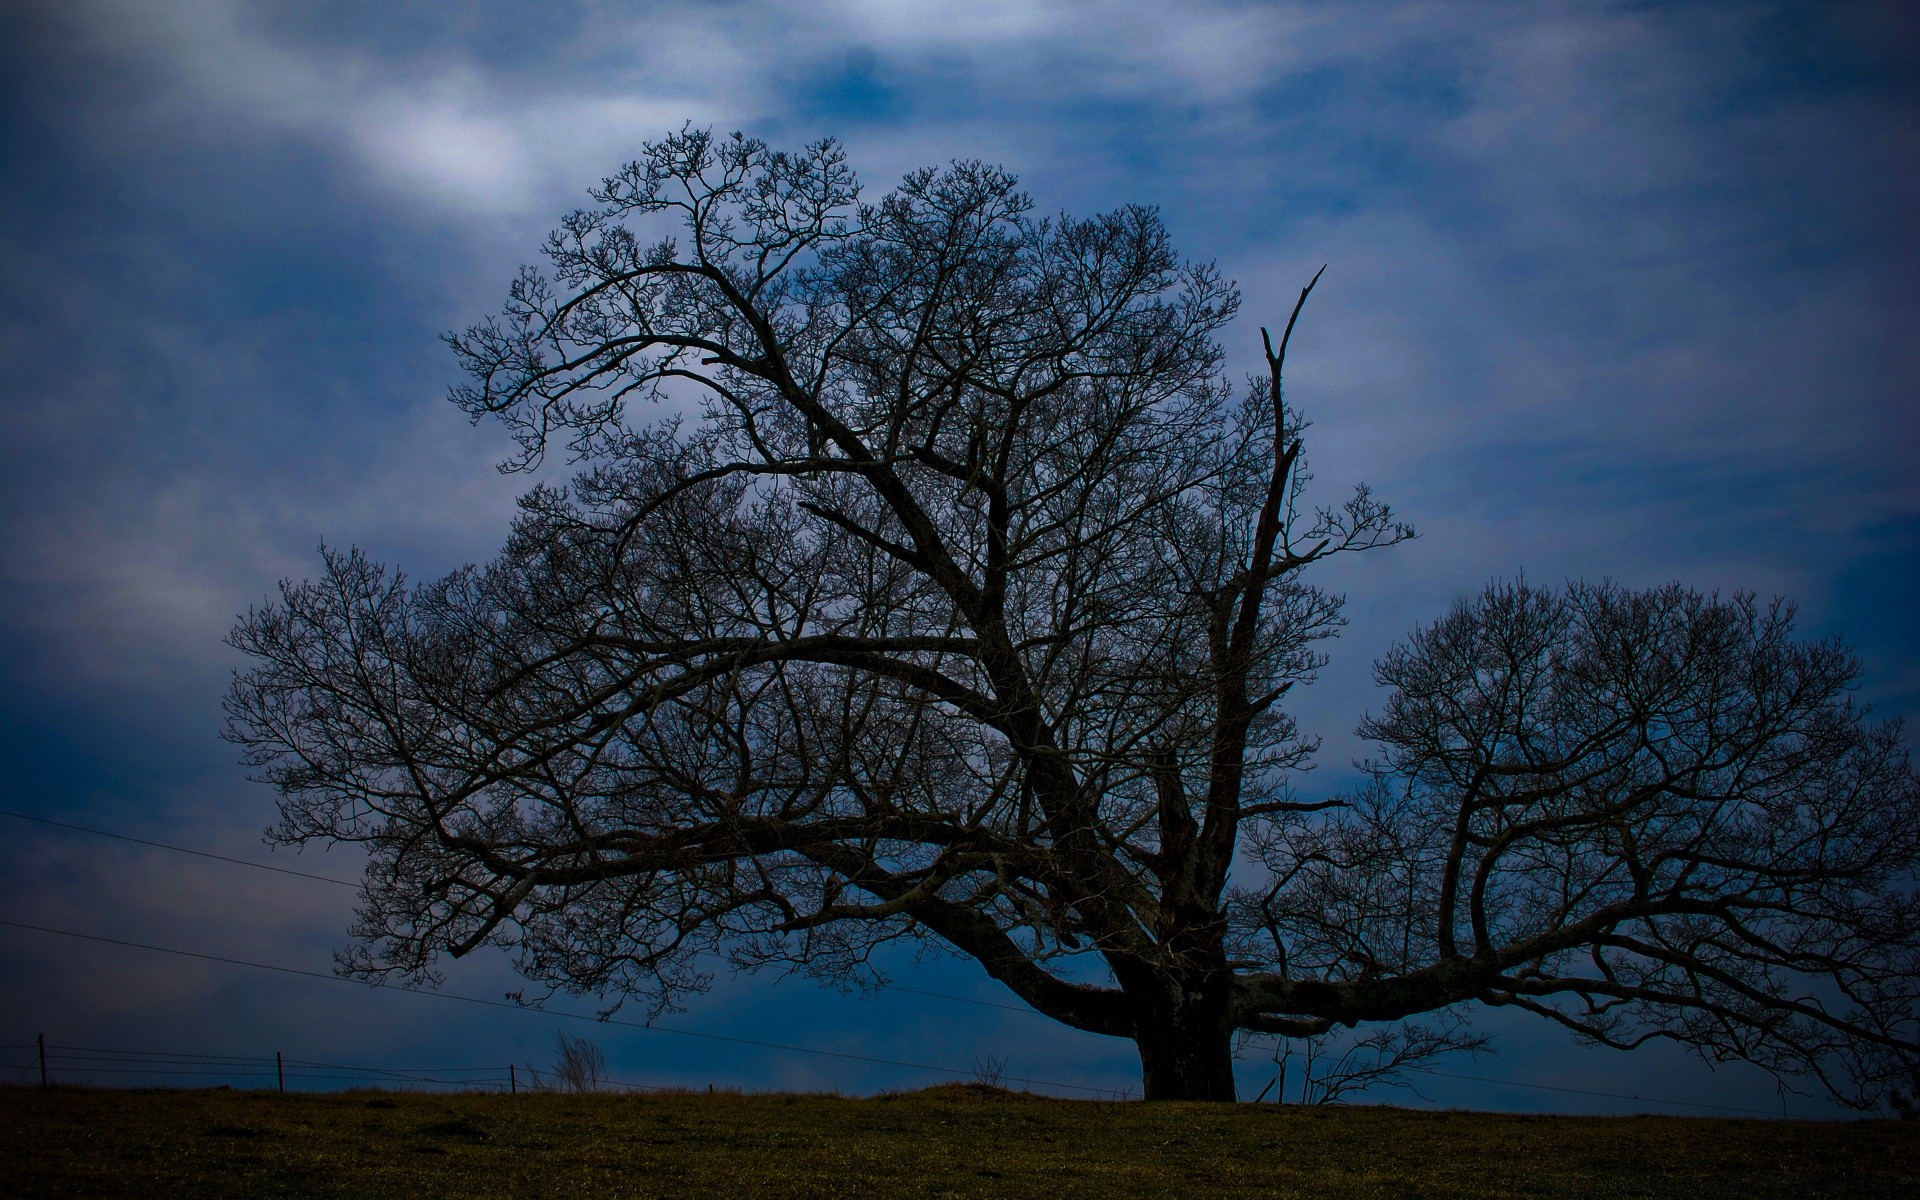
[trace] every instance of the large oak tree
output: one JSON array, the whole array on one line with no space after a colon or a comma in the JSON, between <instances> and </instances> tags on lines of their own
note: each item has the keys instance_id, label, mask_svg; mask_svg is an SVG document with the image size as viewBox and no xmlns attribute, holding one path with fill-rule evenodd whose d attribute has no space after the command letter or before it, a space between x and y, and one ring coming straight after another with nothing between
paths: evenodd
<instances>
[{"instance_id":1,"label":"large oak tree","mask_svg":"<svg viewBox=\"0 0 1920 1200\"><path fill-rule=\"evenodd\" d=\"M1855 1101L1902 1080L1915 1052L1917 786L1894 730L1871 725L1847 698L1856 667L1838 647L1793 641L1785 611L1669 590L1499 588L1417 635L1379 668L1391 698L1365 731L1382 747L1368 788L1310 802L1289 786L1312 749L1280 706L1340 624L1340 601L1304 578L1314 563L1410 536L1363 486L1331 508L1305 504L1300 420L1280 392L1291 319L1244 390L1224 381L1216 338L1238 301L1213 268L1180 262L1151 209L1040 220L1008 175L975 162L919 172L870 205L831 141L792 155L691 130L650 145L547 241L547 270L522 272L501 315L449 339L472 379L454 398L513 429L526 467L559 441L583 468L567 487L532 490L498 559L422 585L350 552L242 620L232 640L255 659L231 692L229 733L282 796L280 839L360 842L370 850L354 967L425 979L439 956L506 944L530 978L667 1007L704 984L711 956L839 974L893 939L933 939L971 957L1027 1004L1071 1027L1136 1041L1148 1098L1232 1099L1235 1033L1302 1035L1482 1004L1522 1007L1614 1045L1658 1037L1823 1078Z\"/></svg>"}]
</instances>

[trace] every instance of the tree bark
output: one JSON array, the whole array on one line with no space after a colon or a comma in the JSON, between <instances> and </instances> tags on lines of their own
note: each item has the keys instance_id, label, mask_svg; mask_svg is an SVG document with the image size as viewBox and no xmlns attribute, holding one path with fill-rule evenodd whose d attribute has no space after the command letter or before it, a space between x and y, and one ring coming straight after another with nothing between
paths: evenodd
<instances>
[{"instance_id":1,"label":"tree bark","mask_svg":"<svg viewBox=\"0 0 1920 1200\"><path fill-rule=\"evenodd\" d=\"M1145 1100L1235 1101L1236 1095L1232 1054L1233 1031L1222 988L1220 996L1190 995L1180 1002L1147 1004L1137 1011L1135 1040L1141 1060Z\"/></svg>"}]
</instances>

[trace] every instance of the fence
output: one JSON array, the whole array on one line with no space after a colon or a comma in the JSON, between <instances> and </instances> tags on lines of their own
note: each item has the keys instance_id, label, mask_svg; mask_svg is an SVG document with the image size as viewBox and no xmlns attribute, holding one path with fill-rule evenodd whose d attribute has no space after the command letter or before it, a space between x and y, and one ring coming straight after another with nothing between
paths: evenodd
<instances>
[{"instance_id":1,"label":"fence","mask_svg":"<svg viewBox=\"0 0 1920 1200\"><path fill-rule=\"evenodd\" d=\"M395 1067L347 1064L287 1057L278 1050L270 1057L109 1048L48 1043L42 1035L33 1042L0 1045L0 1078L15 1084L61 1085L168 1086L191 1080L194 1087L226 1085L263 1090L334 1090L341 1087L511 1092L546 1090L540 1076L518 1065ZM671 1091L676 1089L602 1078L597 1085L609 1090Z\"/></svg>"},{"instance_id":2,"label":"fence","mask_svg":"<svg viewBox=\"0 0 1920 1200\"><path fill-rule=\"evenodd\" d=\"M42 1036L31 1042L0 1045L0 1056L0 1083L31 1084L37 1076L40 1087L105 1083L115 1086L172 1086L172 1081L194 1079L197 1086L219 1086L214 1080L260 1090L334 1090L317 1087L299 1088L300 1083L397 1090L442 1088L455 1091L512 1093L559 1090L599 1090L617 1092L680 1092L695 1090L681 1085L657 1085L594 1076L584 1088L558 1083L558 1072L543 1078L534 1069L513 1064L473 1066L382 1067L286 1058L279 1050L271 1057L118 1049L48 1043ZM1428 1069L1430 1075L1560 1093L1765 1116L1775 1115L1770 1109L1715 1104L1498 1079ZM998 1067L982 1067L977 1059L973 1077L982 1081L998 1074ZM1131 1099L1131 1088L1103 1092L1103 1099ZM1780 1117L1788 1116L1783 1095ZM1266 1098L1265 1088L1255 1102Z\"/></svg>"}]
</instances>

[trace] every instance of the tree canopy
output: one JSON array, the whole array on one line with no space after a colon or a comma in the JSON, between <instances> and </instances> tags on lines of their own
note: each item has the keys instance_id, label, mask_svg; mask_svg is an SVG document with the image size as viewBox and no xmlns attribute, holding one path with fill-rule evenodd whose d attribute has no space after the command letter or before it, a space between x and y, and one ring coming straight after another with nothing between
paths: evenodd
<instances>
[{"instance_id":1,"label":"tree canopy","mask_svg":"<svg viewBox=\"0 0 1920 1200\"><path fill-rule=\"evenodd\" d=\"M512 429L524 468L560 444L582 467L567 486L532 489L499 558L420 585L352 551L243 618L231 640L254 658L231 692L229 734L281 796L280 839L361 842L370 852L353 969L428 979L439 956L504 944L529 978L669 1008L705 985L713 958L841 976L896 939L930 940L967 955L1042 1014L1139 1044L1147 1096L1231 1099L1235 1032L1303 1035L1486 1004L1522 1007L1614 1045L1659 1037L1817 1077L1864 1104L1914 1063L1920 792L1894 728L1873 725L1847 698L1858 668L1838 646L1793 641L1787 609L1668 590L1493 588L1388 656L1369 785L1350 795L1305 799L1294 784L1314 747L1280 706L1340 626L1341 600L1303 578L1316 562L1412 536L1363 485L1328 507L1307 504L1301 420L1280 389L1298 306L1244 388L1224 379L1217 335L1237 311L1237 292L1210 266L1181 262L1152 209L1042 219L1006 173L972 161L914 173L876 203L864 202L835 142L791 154L690 129L648 146L547 240L545 269L522 271L501 314L449 339L470 377L454 400Z\"/></svg>"}]
</instances>

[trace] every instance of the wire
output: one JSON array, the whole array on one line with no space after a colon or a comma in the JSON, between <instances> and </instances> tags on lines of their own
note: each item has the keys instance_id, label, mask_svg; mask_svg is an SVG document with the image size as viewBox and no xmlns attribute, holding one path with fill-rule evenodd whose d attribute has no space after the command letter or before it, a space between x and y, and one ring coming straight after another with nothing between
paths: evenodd
<instances>
[{"instance_id":1,"label":"wire","mask_svg":"<svg viewBox=\"0 0 1920 1200\"><path fill-rule=\"evenodd\" d=\"M260 1056L232 1056L177 1052L118 1049L47 1044L46 1049L51 1058L59 1051L75 1051L80 1053L60 1057L122 1056L143 1058L168 1058L189 1059L197 1061L217 1061L241 1063L258 1062L272 1063L273 1059Z\"/></svg>"},{"instance_id":2,"label":"wire","mask_svg":"<svg viewBox=\"0 0 1920 1200\"><path fill-rule=\"evenodd\" d=\"M300 1066L341 1070L346 1071L410 1073L450 1073L500 1071L499 1066L467 1067L452 1067L448 1066L397 1068L353 1066L287 1058L282 1061L288 1066Z\"/></svg>"},{"instance_id":3,"label":"wire","mask_svg":"<svg viewBox=\"0 0 1920 1200\"><path fill-rule=\"evenodd\" d=\"M360 884L350 881L179 846L7 810L0 809L0 815L31 822L171 851L342 886L358 888Z\"/></svg>"},{"instance_id":4,"label":"wire","mask_svg":"<svg viewBox=\"0 0 1920 1200\"><path fill-rule=\"evenodd\" d=\"M442 1079L420 1076L392 1076L375 1072L358 1075L325 1075L290 1071L280 1072L271 1069L246 1071L226 1070L91 1067L82 1069L68 1068L66 1074L90 1078L101 1075L163 1075L170 1078L187 1077L298 1079L343 1082L382 1082L471 1086L506 1081L507 1075L496 1068L494 1077L482 1079Z\"/></svg>"},{"instance_id":5,"label":"wire","mask_svg":"<svg viewBox=\"0 0 1920 1200\"><path fill-rule=\"evenodd\" d=\"M178 1068L98 1067L68 1068L66 1073L90 1076L100 1074L162 1074L170 1076L215 1076L223 1078L240 1077L274 1077L276 1073L273 1069L257 1070L240 1070L234 1069L212 1070L195 1069L187 1065Z\"/></svg>"},{"instance_id":6,"label":"wire","mask_svg":"<svg viewBox=\"0 0 1920 1200\"><path fill-rule=\"evenodd\" d=\"M1023 1015L1043 1018L1051 1021L1052 1019L1027 1006L1003 1003L924 990L891 983L874 983L876 987L899 992L1009 1011Z\"/></svg>"},{"instance_id":7,"label":"wire","mask_svg":"<svg viewBox=\"0 0 1920 1200\"><path fill-rule=\"evenodd\" d=\"M403 1068L356 1066L286 1058L222 1055L199 1052L113 1049L48 1044L44 1047L49 1063L131 1062L140 1066L109 1067L94 1065L61 1068L68 1075L133 1074L230 1078L271 1078L340 1081L368 1078L380 1082L468 1087L511 1087L513 1072L496 1065L473 1067L442 1066ZM635 1091L672 1092L693 1089L607 1078L598 1081L602 1087ZM31 1072L34 1063L17 1065L0 1063L0 1071ZM246 1070L233 1066L239 1063L254 1063L270 1069ZM39 1043L25 1043L1 1048L24 1049L38 1047ZM432 1076L462 1074L479 1078L443 1079Z\"/></svg>"},{"instance_id":8,"label":"wire","mask_svg":"<svg viewBox=\"0 0 1920 1200\"><path fill-rule=\"evenodd\" d=\"M973 1070L744 1038L539 1008L445 992L395 988L399 994L442 999L536 1015L608 1024L710 1041L919 1070L964 1077L976 1075ZM381 986L330 974L25 923L0 919L0 926L238 966L303 977L374 988ZM1008 1081L1101 1094L1111 1093L1113 1089L1009 1075Z\"/></svg>"},{"instance_id":9,"label":"wire","mask_svg":"<svg viewBox=\"0 0 1920 1200\"><path fill-rule=\"evenodd\" d=\"M1422 1069L1421 1073L1449 1078L1531 1089L1679 1106L1758 1114L1772 1116L1772 1110L1658 1098L1560 1086L1528 1083L1516 1081Z\"/></svg>"},{"instance_id":10,"label":"wire","mask_svg":"<svg viewBox=\"0 0 1920 1200\"><path fill-rule=\"evenodd\" d=\"M332 1063L281 1057L222 1055L199 1052L179 1052L49 1044L45 1047L48 1060L153 1063L175 1060L184 1065L213 1066L229 1064L254 1064L298 1066L356 1072L423 1074L498 1071L498 1066L476 1067L432 1066L398 1068ZM16 1048L34 1048L34 1043Z\"/></svg>"},{"instance_id":11,"label":"wire","mask_svg":"<svg viewBox=\"0 0 1920 1200\"><path fill-rule=\"evenodd\" d=\"M355 888L361 885L350 881L284 868L245 859L150 840L12 811L0 808L0 815L36 823L214 860L236 865ZM1043 1019L1051 1020L1030 1007L924 990L891 983L873 983L876 987L920 996L997 1009Z\"/></svg>"},{"instance_id":12,"label":"wire","mask_svg":"<svg viewBox=\"0 0 1920 1200\"><path fill-rule=\"evenodd\" d=\"M326 1063L308 1060L171 1051L111 1049L50 1044L44 1047L46 1060L64 1074L91 1077L99 1075L163 1075L173 1077L266 1078L380 1082L471 1087L510 1083L511 1072L500 1064L478 1067L447 1066L395 1068ZM437 1078L446 1075L480 1076L466 1079Z\"/></svg>"}]
</instances>

